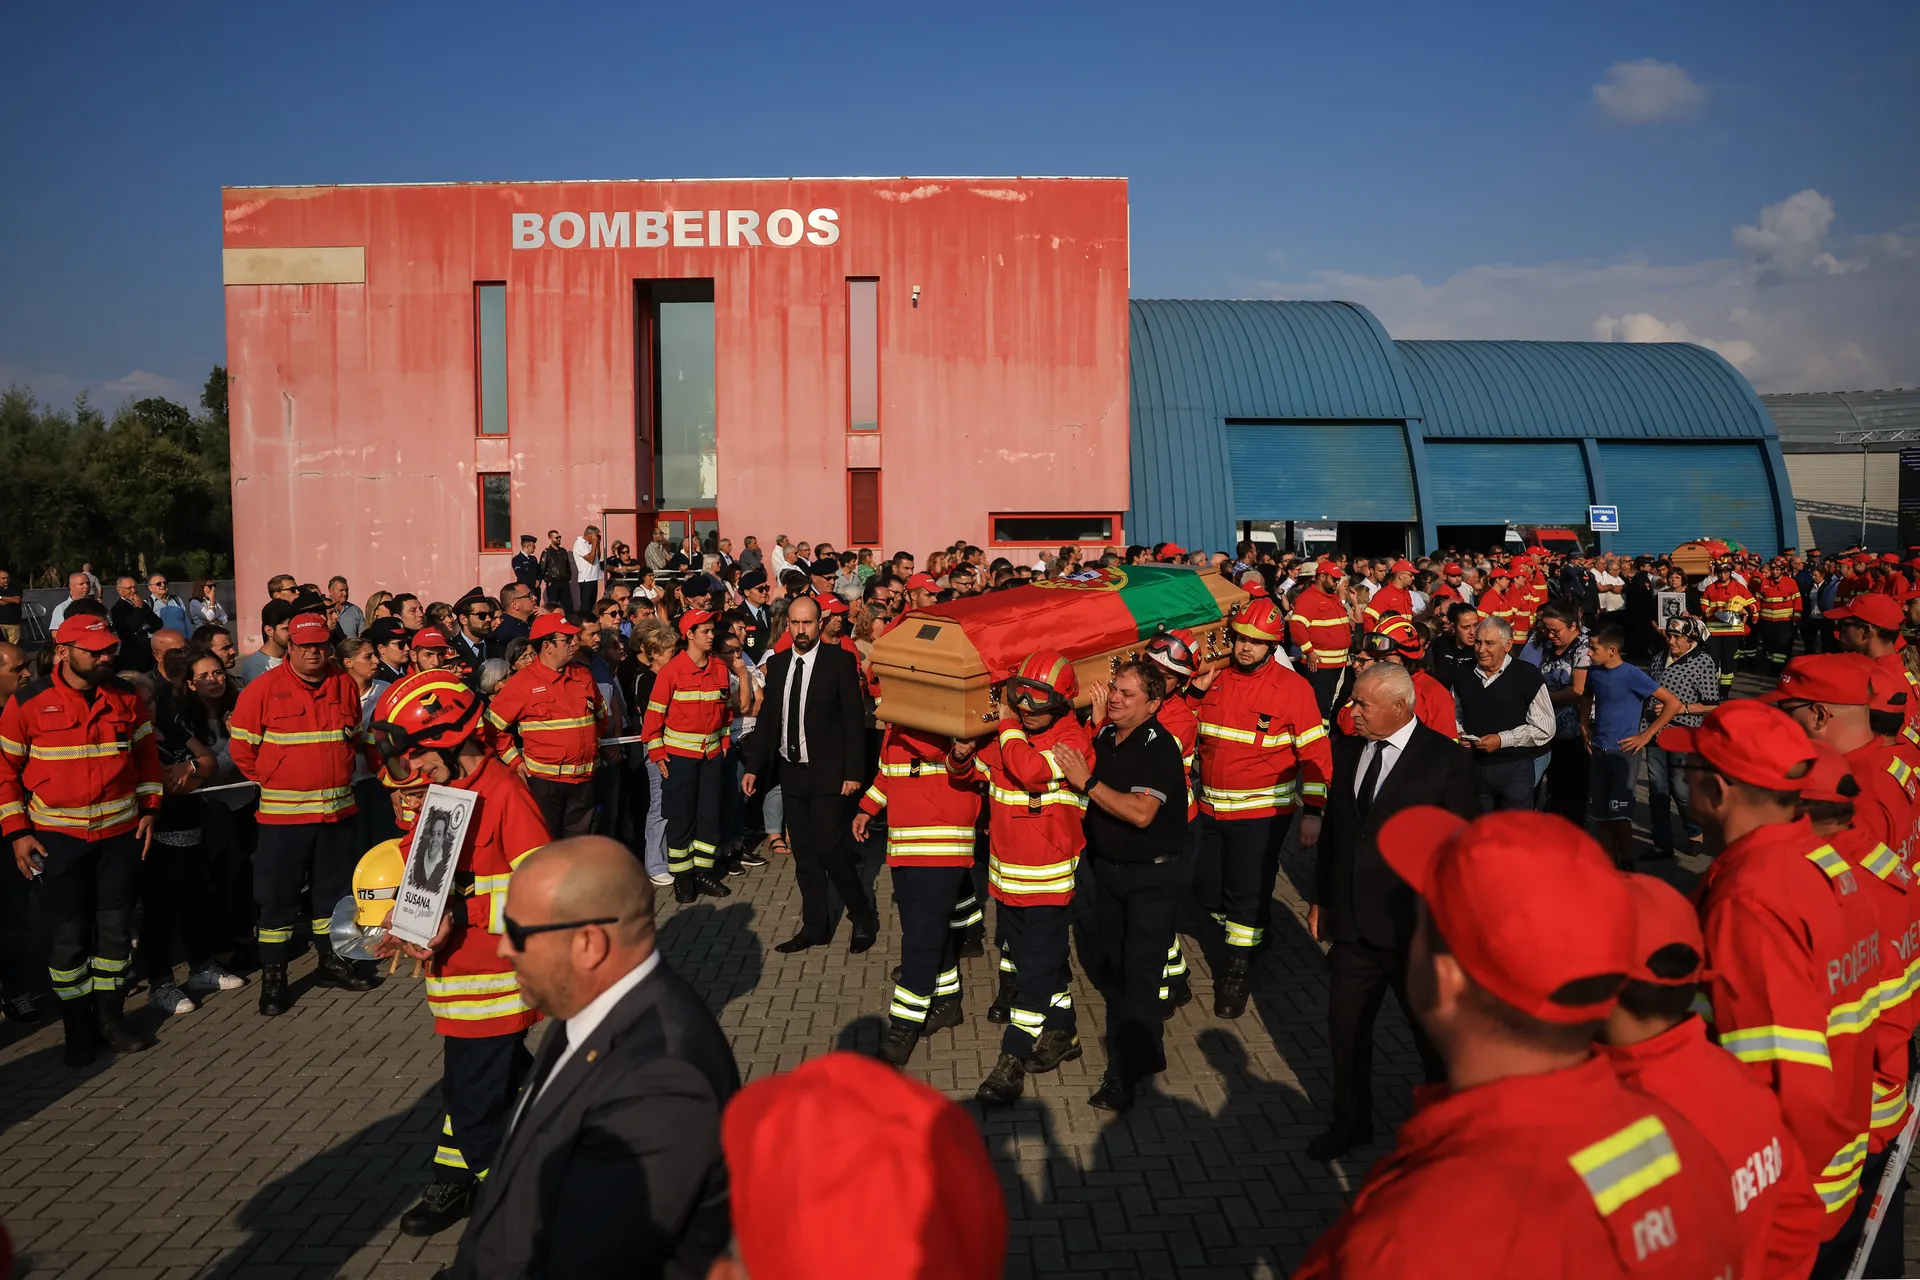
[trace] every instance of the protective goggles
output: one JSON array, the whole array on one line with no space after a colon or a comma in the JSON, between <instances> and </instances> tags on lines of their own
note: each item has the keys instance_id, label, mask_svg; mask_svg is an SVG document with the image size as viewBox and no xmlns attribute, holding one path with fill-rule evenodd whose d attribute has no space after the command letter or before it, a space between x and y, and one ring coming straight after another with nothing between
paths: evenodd
<instances>
[{"instance_id":1,"label":"protective goggles","mask_svg":"<svg viewBox=\"0 0 1920 1280\"><path fill-rule=\"evenodd\" d=\"M1166 669L1183 676L1191 676L1195 669L1195 657L1190 647L1177 638L1166 636L1157 638L1149 644L1146 652L1149 659Z\"/></svg>"},{"instance_id":2,"label":"protective goggles","mask_svg":"<svg viewBox=\"0 0 1920 1280\"><path fill-rule=\"evenodd\" d=\"M1032 712L1052 711L1062 709L1068 705L1068 699L1051 685L1020 676L1012 676L1007 683L1006 700L1016 708Z\"/></svg>"},{"instance_id":3,"label":"protective goggles","mask_svg":"<svg viewBox=\"0 0 1920 1280\"><path fill-rule=\"evenodd\" d=\"M1359 648L1364 655L1376 660L1390 657L1400 652L1400 644L1391 636L1383 633L1369 632L1362 637Z\"/></svg>"}]
</instances>

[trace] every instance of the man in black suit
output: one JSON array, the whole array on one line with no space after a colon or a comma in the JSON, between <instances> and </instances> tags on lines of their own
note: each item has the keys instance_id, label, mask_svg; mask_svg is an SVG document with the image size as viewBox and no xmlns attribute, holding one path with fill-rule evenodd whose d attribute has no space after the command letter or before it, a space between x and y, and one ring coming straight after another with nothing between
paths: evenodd
<instances>
[{"instance_id":1,"label":"man in black suit","mask_svg":"<svg viewBox=\"0 0 1920 1280\"><path fill-rule=\"evenodd\" d=\"M857 661L843 647L820 644L820 606L811 596L799 596L790 605L785 619L793 647L769 657L762 712L747 749L742 791L751 797L761 782L781 787L803 913L801 931L775 949L788 954L830 942L833 930L827 892L829 881L842 899L853 927L850 952L866 952L877 940L878 916L861 883L851 844L851 816L855 797L866 784L864 712Z\"/></svg>"},{"instance_id":2,"label":"man in black suit","mask_svg":"<svg viewBox=\"0 0 1920 1280\"><path fill-rule=\"evenodd\" d=\"M1414 711L1416 695L1410 674L1399 664L1383 662L1366 667L1357 680L1351 702L1356 736L1338 735L1333 745L1333 768L1324 823L1317 842L1317 865L1308 925L1316 939L1330 943L1331 978L1329 1004L1334 1096L1332 1126L1308 1144L1308 1155L1326 1162L1372 1139L1371 1069L1373 1024L1387 988L1391 987L1411 1028L1428 1082L1444 1079L1444 1067L1413 1017L1406 990L1407 959L1415 922L1415 895L1380 856L1375 837L1387 818L1413 805L1438 805L1470 821L1480 813L1471 753L1454 741L1417 721Z\"/></svg>"},{"instance_id":3,"label":"man in black suit","mask_svg":"<svg viewBox=\"0 0 1920 1280\"><path fill-rule=\"evenodd\" d=\"M489 659L504 656L504 644L494 641L493 634L499 611L495 601L485 596L480 587L475 587L459 599L453 608L460 624L449 638L454 654L454 664L468 685L478 690L479 671Z\"/></svg>"},{"instance_id":4,"label":"man in black suit","mask_svg":"<svg viewBox=\"0 0 1920 1280\"><path fill-rule=\"evenodd\" d=\"M450 1270L451 1280L491 1280L540 1275L580 1280L620 1277L702 1280L730 1237L729 1179L720 1144L720 1113L741 1084L729 1044L715 1018L687 983L665 966L655 948L654 891L638 859L610 838L587 836L555 842L533 853L513 875L505 910L506 950L527 1001L557 1023L549 1027Z\"/></svg>"}]
</instances>

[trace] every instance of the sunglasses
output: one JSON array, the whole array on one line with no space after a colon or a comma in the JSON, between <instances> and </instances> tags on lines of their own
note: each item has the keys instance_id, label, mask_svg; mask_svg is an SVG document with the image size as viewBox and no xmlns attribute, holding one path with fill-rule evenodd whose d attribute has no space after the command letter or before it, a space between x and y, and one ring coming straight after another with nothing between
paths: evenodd
<instances>
[{"instance_id":1,"label":"sunglasses","mask_svg":"<svg viewBox=\"0 0 1920 1280\"><path fill-rule=\"evenodd\" d=\"M473 620L492 620L496 615L490 610L482 610L480 611L470 611L467 616Z\"/></svg>"},{"instance_id":2,"label":"sunglasses","mask_svg":"<svg viewBox=\"0 0 1920 1280\"><path fill-rule=\"evenodd\" d=\"M603 917L576 921L529 925L521 925L508 916L502 916L504 931L514 951L524 950L528 938L538 934L570 930L592 925L606 925L618 923L621 917Z\"/></svg>"}]
</instances>

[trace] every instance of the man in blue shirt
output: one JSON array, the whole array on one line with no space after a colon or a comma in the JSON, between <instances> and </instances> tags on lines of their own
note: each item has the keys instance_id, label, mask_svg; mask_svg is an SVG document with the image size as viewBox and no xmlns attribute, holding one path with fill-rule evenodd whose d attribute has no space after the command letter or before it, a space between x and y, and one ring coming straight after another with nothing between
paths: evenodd
<instances>
[{"instance_id":1,"label":"man in blue shirt","mask_svg":"<svg viewBox=\"0 0 1920 1280\"><path fill-rule=\"evenodd\" d=\"M1633 865L1633 795L1643 751L1683 708L1680 699L1641 669L1624 661L1625 632L1617 626L1604 626L1589 637L1590 666L1582 699L1582 729L1590 753L1589 814L1596 838L1623 870ZM1649 697L1657 702L1657 715L1645 730L1639 729L1643 708Z\"/></svg>"},{"instance_id":2,"label":"man in blue shirt","mask_svg":"<svg viewBox=\"0 0 1920 1280\"><path fill-rule=\"evenodd\" d=\"M190 634L192 628L188 621L184 602L170 596L168 580L161 574L151 574L148 583L150 596L149 607L160 620L162 629L170 629L185 635Z\"/></svg>"}]
</instances>

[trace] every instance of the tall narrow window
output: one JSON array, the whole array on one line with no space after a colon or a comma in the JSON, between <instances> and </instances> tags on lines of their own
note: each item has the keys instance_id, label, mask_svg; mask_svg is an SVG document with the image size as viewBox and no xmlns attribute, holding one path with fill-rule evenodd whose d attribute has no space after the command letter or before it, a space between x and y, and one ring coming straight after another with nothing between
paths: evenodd
<instances>
[{"instance_id":1,"label":"tall narrow window","mask_svg":"<svg viewBox=\"0 0 1920 1280\"><path fill-rule=\"evenodd\" d=\"M881 543L880 471L876 469L849 470L849 541L856 546L872 546Z\"/></svg>"},{"instance_id":2,"label":"tall narrow window","mask_svg":"<svg viewBox=\"0 0 1920 1280\"><path fill-rule=\"evenodd\" d=\"M717 453L715 307L712 280L658 280L639 282L645 343L642 353L643 379L652 383L642 391L650 417L642 421L642 436L650 436L655 470L653 493L655 510L712 508L717 498Z\"/></svg>"},{"instance_id":3,"label":"tall narrow window","mask_svg":"<svg viewBox=\"0 0 1920 1280\"><path fill-rule=\"evenodd\" d=\"M875 431L879 429L878 411L879 387L878 281L871 279L849 279L848 284L848 383L849 429L855 432Z\"/></svg>"},{"instance_id":4,"label":"tall narrow window","mask_svg":"<svg viewBox=\"0 0 1920 1280\"><path fill-rule=\"evenodd\" d=\"M481 547L483 551L507 551L511 549L511 476L505 473L483 473L479 475Z\"/></svg>"},{"instance_id":5,"label":"tall narrow window","mask_svg":"<svg viewBox=\"0 0 1920 1280\"><path fill-rule=\"evenodd\" d=\"M505 286L499 282L475 285L476 327L476 372L478 389L479 431L482 435L504 435L508 434Z\"/></svg>"}]
</instances>

